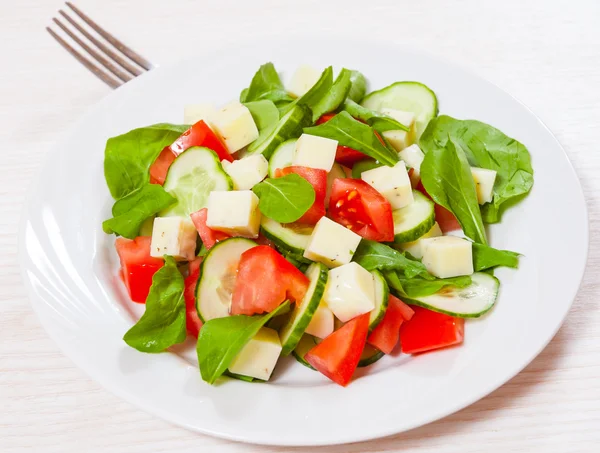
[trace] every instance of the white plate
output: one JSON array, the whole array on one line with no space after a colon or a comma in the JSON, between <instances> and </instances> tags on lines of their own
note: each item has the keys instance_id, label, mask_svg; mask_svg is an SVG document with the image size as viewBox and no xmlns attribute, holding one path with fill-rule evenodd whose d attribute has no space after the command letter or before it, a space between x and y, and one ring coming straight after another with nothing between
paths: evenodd
<instances>
[{"instance_id":1,"label":"white plate","mask_svg":"<svg viewBox=\"0 0 600 453\"><path fill-rule=\"evenodd\" d=\"M75 126L69 137L53 151L27 204L21 229L20 258L34 308L49 334L76 364L108 389L140 407L171 422L207 434L254 443L286 445L316 445L352 442L393 434L439 419L480 399L513 377L543 349L559 328L575 296L584 270L588 244L587 212L579 182L560 144L530 111L499 88L448 63L381 43L279 38L198 57L169 68L160 68L127 84L103 100ZM221 104L232 99L248 84L259 65L270 60L287 76L299 63L308 62L317 67L347 67L362 70L375 90L397 80L418 80L430 86L438 95L441 113L488 122L528 146L535 170L535 187L524 201L507 212L502 223L489 229L492 245L524 253L519 271L501 269L497 274L503 284L496 308L485 319L467 322L464 346L419 356L385 357L344 389L293 361L284 363L269 384L252 384L231 380L214 387L202 382L195 364L193 349L180 348L182 353L143 354L127 347L121 338L137 316L116 277L116 259L112 245L114 238L102 234L101 222L110 216L111 200L103 178L103 152L106 139L136 127L159 122L181 122L184 104L211 101Z\"/></svg>"}]
</instances>

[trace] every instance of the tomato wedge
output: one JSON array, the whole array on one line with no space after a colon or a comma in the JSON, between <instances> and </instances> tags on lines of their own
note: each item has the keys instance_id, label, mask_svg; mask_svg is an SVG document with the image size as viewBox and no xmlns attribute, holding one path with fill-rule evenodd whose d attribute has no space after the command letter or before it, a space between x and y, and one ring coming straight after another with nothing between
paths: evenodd
<instances>
[{"instance_id":1,"label":"tomato wedge","mask_svg":"<svg viewBox=\"0 0 600 453\"><path fill-rule=\"evenodd\" d=\"M310 350L305 356L305 360L317 370L341 386L346 386L350 381L357 367L366 342L368 331L370 313L366 313L354 318L328 336L319 344Z\"/></svg>"},{"instance_id":2,"label":"tomato wedge","mask_svg":"<svg viewBox=\"0 0 600 453\"><path fill-rule=\"evenodd\" d=\"M242 253L238 268L238 272L232 299L231 313L235 315L239 314L252 315L272 311L286 300L301 301L309 287L309 279L275 250L268 246L261 245L252 248Z\"/></svg>"},{"instance_id":3,"label":"tomato wedge","mask_svg":"<svg viewBox=\"0 0 600 453\"><path fill-rule=\"evenodd\" d=\"M193 222L206 249L210 249L212 247L218 242L231 237L231 236L225 233L218 231L210 229L206 224L207 218L207 208L203 208L198 211L191 214L190 216Z\"/></svg>"},{"instance_id":4,"label":"tomato wedge","mask_svg":"<svg viewBox=\"0 0 600 453\"><path fill-rule=\"evenodd\" d=\"M186 307L186 326L188 335L190 335L197 338L200 330L203 324L198 315L196 308L196 299L195 295L196 291L196 287L200 274L200 265L202 261L202 258L197 258L189 263L189 276L185 278L185 283L184 296Z\"/></svg>"},{"instance_id":5,"label":"tomato wedge","mask_svg":"<svg viewBox=\"0 0 600 453\"><path fill-rule=\"evenodd\" d=\"M164 148L150 168L150 183L163 185L169 168L177 156L189 148L195 146L203 146L215 151L220 160L233 161L233 158L225 146L214 133L210 127L202 120L200 120L183 133L172 145Z\"/></svg>"},{"instance_id":6,"label":"tomato wedge","mask_svg":"<svg viewBox=\"0 0 600 453\"><path fill-rule=\"evenodd\" d=\"M116 239L115 246L120 259L121 267L121 276L127 288L131 300L138 303L145 303L152 283L152 276L165 264L163 259L150 256L151 237L145 236L141 236L131 240L120 237Z\"/></svg>"},{"instance_id":7,"label":"tomato wedge","mask_svg":"<svg viewBox=\"0 0 600 453\"><path fill-rule=\"evenodd\" d=\"M414 313L412 309L399 299L390 294L387 310L383 319L368 336L367 342L381 351L387 354L392 352L399 340L400 328L403 322L411 319Z\"/></svg>"},{"instance_id":8,"label":"tomato wedge","mask_svg":"<svg viewBox=\"0 0 600 453\"><path fill-rule=\"evenodd\" d=\"M464 338L464 318L457 318L444 314L436 312L417 306L411 306L414 311L414 315L410 321L403 323L400 332L401 351L408 354L414 354L428 351L462 343Z\"/></svg>"},{"instance_id":9,"label":"tomato wedge","mask_svg":"<svg viewBox=\"0 0 600 453\"><path fill-rule=\"evenodd\" d=\"M299 166L292 166L281 169L276 169L275 177L282 177L292 173L297 174L309 182L313 187L315 191L315 200L313 204L309 209L296 223L311 225L315 225L319 219L325 216L325 200L327 189L327 173L325 170Z\"/></svg>"},{"instance_id":10,"label":"tomato wedge","mask_svg":"<svg viewBox=\"0 0 600 453\"><path fill-rule=\"evenodd\" d=\"M461 226L457 219L452 212L448 210L444 207L436 203L434 207L435 211L435 218L443 233L462 229ZM416 189L422 193L426 196L431 199L431 196L427 192L420 180L416 188Z\"/></svg>"},{"instance_id":11,"label":"tomato wedge","mask_svg":"<svg viewBox=\"0 0 600 453\"><path fill-rule=\"evenodd\" d=\"M335 221L343 225L364 238L376 241L394 241L394 229L391 205L378 191L364 181L350 178L334 179L329 205L329 216Z\"/></svg>"}]
</instances>

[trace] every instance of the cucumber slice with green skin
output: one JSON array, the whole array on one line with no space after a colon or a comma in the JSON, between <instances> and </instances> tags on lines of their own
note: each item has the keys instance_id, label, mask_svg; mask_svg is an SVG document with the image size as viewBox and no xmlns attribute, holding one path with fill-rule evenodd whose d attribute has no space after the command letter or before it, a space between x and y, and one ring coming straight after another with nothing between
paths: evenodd
<instances>
[{"instance_id":1,"label":"cucumber slice with green skin","mask_svg":"<svg viewBox=\"0 0 600 453\"><path fill-rule=\"evenodd\" d=\"M309 278L310 282L307 292L301 302L296 302L294 308L286 325L280 330L279 334L282 345L282 355L289 355L296 347L309 324L322 298L328 278L328 268L321 263L312 263L306 271L306 276Z\"/></svg>"},{"instance_id":2,"label":"cucumber slice with green skin","mask_svg":"<svg viewBox=\"0 0 600 453\"><path fill-rule=\"evenodd\" d=\"M327 178L327 188L325 200L325 207L328 208L332 188L334 180L340 178L346 178L346 174L343 168L340 164L334 163L331 169L328 173Z\"/></svg>"},{"instance_id":3,"label":"cucumber slice with green skin","mask_svg":"<svg viewBox=\"0 0 600 453\"><path fill-rule=\"evenodd\" d=\"M358 367L365 367L371 365L382 358L385 354L374 347L368 344L366 344L361 355L358 365Z\"/></svg>"},{"instance_id":4,"label":"cucumber slice with green skin","mask_svg":"<svg viewBox=\"0 0 600 453\"><path fill-rule=\"evenodd\" d=\"M363 100L361 104L365 107L372 110L379 111L386 108L404 111L413 112L416 116L416 135L418 139L431 119L437 116L438 112L438 101L434 92L428 87L422 83L411 81L405 82L397 82L377 91L368 94Z\"/></svg>"},{"instance_id":5,"label":"cucumber slice with green skin","mask_svg":"<svg viewBox=\"0 0 600 453\"><path fill-rule=\"evenodd\" d=\"M277 148L273 153L269 161L268 171L269 177L274 178L276 173L276 169L282 169L291 166L295 150L297 139L290 139L280 144Z\"/></svg>"},{"instance_id":6,"label":"cucumber slice with green skin","mask_svg":"<svg viewBox=\"0 0 600 453\"><path fill-rule=\"evenodd\" d=\"M366 159L357 162L353 165L352 170L352 178L357 179L361 179L361 175L362 173L371 169L376 168L383 166L384 165L374 159Z\"/></svg>"},{"instance_id":7,"label":"cucumber slice with green skin","mask_svg":"<svg viewBox=\"0 0 600 453\"><path fill-rule=\"evenodd\" d=\"M164 189L178 200L175 204L160 213L160 216L177 216L188 217L192 213L206 207L210 191L226 191L233 190L233 183L230 177L224 170L215 152L205 147L191 147L181 154L174 160L169 169L164 184Z\"/></svg>"},{"instance_id":8,"label":"cucumber slice with green skin","mask_svg":"<svg viewBox=\"0 0 600 453\"><path fill-rule=\"evenodd\" d=\"M196 310L203 323L215 318L225 317L229 315L232 294L235 286L238 265L242 253L256 246L255 242L246 238L234 237L222 241L213 246L206 255L201 265L200 278L196 287Z\"/></svg>"},{"instance_id":9,"label":"cucumber slice with green skin","mask_svg":"<svg viewBox=\"0 0 600 453\"><path fill-rule=\"evenodd\" d=\"M394 226L394 242L398 244L414 241L428 232L433 226L435 222L435 214L434 203L419 191L413 190L414 201L406 207L393 211L392 214Z\"/></svg>"},{"instance_id":10,"label":"cucumber slice with green skin","mask_svg":"<svg viewBox=\"0 0 600 453\"><path fill-rule=\"evenodd\" d=\"M292 224L282 224L264 216L261 219L261 232L266 238L274 242L276 246L290 252L295 256L301 257L309 243L313 227L297 227Z\"/></svg>"},{"instance_id":11,"label":"cucumber slice with green skin","mask_svg":"<svg viewBox=\"0 0 600 453\"><path fill-rule=\"evenodd\" d=\"M497 298L499 290L499 282L497 278L484 272L479 272L471 275L472 281L471 285L463 288L459 288L454 286L448 286L441 291L433 295L416 298L409 298L401 296L403 301L409 304L418 305L430 310L450 315L451 316L465 318L476 318L482 316L493 307Z\"/></svg>"},{"instance_id":12,"label":"cucumber slice with green skin","mask_svg":"<svg viewBox=\"0 0 600 453\"><path fill-rule=\"evenodd\" d=\"M292 352L297 361L311 370L315 370L304 358L306 354L314 347L318 344L315 337L307 334L304 334L301 338L296 347Z\"/></svg>"},{"instance_id":13,"label":"cucumber slice with green skin","mask_svg":"<svg viewBox=\"0 0 600 453\"><path fill-rule=\"evenodd\" d=\"M389 294L389 287L383 275L378 271L372 271L371 273L373 276L375 288L375 308L370 312L369 329L370 333L381 321L384 317L388 306Z\"/></svg>"}]
</instances>

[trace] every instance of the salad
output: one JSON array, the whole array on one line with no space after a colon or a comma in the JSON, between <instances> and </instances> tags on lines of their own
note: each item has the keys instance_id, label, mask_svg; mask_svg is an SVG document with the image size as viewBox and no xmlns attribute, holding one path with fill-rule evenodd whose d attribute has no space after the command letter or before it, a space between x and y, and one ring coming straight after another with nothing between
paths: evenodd
<instances>
[{"instance_id":1,"label":"salad","mask_svg":"<svg viewBox=\"0 0 600 453\"><path fill-rule=\"evenodd\" d=\"M219 109L205 104L185 106L184 125L154 124L107 140L103 173L114 202L111 218L103 222L104 232L117 235L115 246L121 263L121 277L132 301L146 305L144 314L124 336L126 344L147 354L161 352L191 336L197 338L197 356L202 379L211 384L224 375L248 381L268 381L281 356L291 355L304 365L319 372L340 385L347 386L358 367L367 367L389 353L417 354L463 343L466 319L488 314L496 302L500 284L493 271L497 266L518 267L519 253L493 248L488 242L485 225L500 222L504 210L527 195L533 184L533 172L527 147L486 123L439 115L436 93L420 82L397 82L367 94L367 81L359 71L342 69L334 79L332 66L320 71L303 64L284 86L272 62L262 65L237 100Z\"/></svg>"}]
</instances>

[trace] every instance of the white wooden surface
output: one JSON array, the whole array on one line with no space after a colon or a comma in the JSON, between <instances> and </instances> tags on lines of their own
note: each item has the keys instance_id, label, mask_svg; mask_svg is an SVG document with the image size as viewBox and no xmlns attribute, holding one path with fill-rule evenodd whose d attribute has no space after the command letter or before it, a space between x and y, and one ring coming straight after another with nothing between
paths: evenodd
<instances>
[{"instance_id":1,"label":"white wooden surface","mask_svg":"<svg viewBox=\"0 0 600 453\"><path fill-rule=\"evenodd\" d=\"M600 448L600 245L600 4L598 0L411 1L392 0L363 2L348 0L259 1L127 0L76 0L79 7L154 62L167 63L216 42L235 42L250 36L283 34L291 30L318 29L342 35L362 35L401 43L455 60L499 85L524 102L545 121L565 147L582 182L590 211L591 239L589 265L579 295L566 322L553 341L527 369L492 395L448 418L410 432L377 441L311 451L352 452L396 451L449 452L599 452ZM199 435L166 424L108 393L71 364L45 334L30 307L18 271L16 238L21 207L30 184L56 141L87 108L110 91L58 46L43 30L62 3L57 0L0 1L0 452L74 452L277 452L285 450L237 444Z\"/></svg>"}]
</instances>

